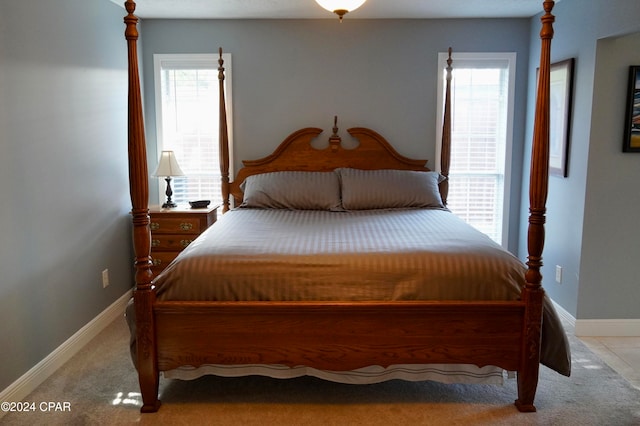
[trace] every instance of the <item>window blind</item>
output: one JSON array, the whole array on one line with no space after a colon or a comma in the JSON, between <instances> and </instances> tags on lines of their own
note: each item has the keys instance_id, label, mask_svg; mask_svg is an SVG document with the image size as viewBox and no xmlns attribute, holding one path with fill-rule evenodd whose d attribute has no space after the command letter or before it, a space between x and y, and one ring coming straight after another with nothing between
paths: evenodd
<instances>
[{"instance_id":1,"label":"window blind","mask_svg":"<svg viewBox=\"0 0 640 426\"><path fill-rule=\"evenodd\" d=\"M510 148L511 109L512 97L510 80L512 71L510 58L503 58L476 54L466 58L465 55L454 56L452 87L452 138L448 206L452 212L499 243L504 243L505 187L508 172L505 159Z\"/></svg>"},{"instance_id":2,"label":"window blind","mask_svg":"<svg viewBox=\"0 0 640 426\"><path fill-rule=\"evenodd\" d=\"M221 197L219 159L219 112L218 67L216 55L154 55L156 78L156 98L158 141L158 153L162 150L173 150L185 176L173 178L173 200L179 204L185 204L189 201L205 199L211 200L212 205L221 204ZM230 70L230 58L228 53L225 62L226 76L225 83L229 86ZM226 89L226 101L230 104L230 94Z\"/></svg>"}]
</instances>

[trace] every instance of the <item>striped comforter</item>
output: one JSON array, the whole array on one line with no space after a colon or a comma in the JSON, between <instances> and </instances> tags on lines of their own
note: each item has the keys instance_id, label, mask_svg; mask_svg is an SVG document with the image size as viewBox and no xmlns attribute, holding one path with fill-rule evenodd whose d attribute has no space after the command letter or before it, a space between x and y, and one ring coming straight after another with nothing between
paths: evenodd
<instances>
[{"instance_id":1,"label":"striped comforter","mask_svg":"<svg viewBox=\"0 0 640 426\"><path fill-rule=\"evenodd\" d=\"M311 301L352 300L513 300L518 298L524 282L525 267L517 258L446 210L432 209L403 209L342 212L269 209L238 209L228 212L183 251L155 280L159 300L255 300L306 300ZM567 337L551 301L545 297L542 336L541 362L564 375L570 375L571 360ZM236 375L241 373L288 377L298 374L308 374L337 381L356 382L353 374L339 378L316 371L282 371L281 366L261 366L206 366L193 370L190 366L164 373L167 377L192 378L205 374ZM501 379L501 369L493 367L427 365L418 367L413 380L429 380L468 382L474 377L480 382L494 382ZM363 383L407 377L407 366L400 365L381 372L357 372ZM132 333L132 349L135 348L135 324L133 306L130 302L127 316Z\"/></svg>"},{"instance_id":2,"label":"striped comforter","mask_svg":"<svg viewBox=\"0 0 640 426\"><path fill-rule=\"evenodd\" d=\"M517 258L446 210L432 209L401 209L342 212L271 209L235 209L225 214L210 228L184 250L155 280L159 300L305 300L309 301L352 300L516 300L524 283L525 266Z\"/></svg>"}]
</instances>

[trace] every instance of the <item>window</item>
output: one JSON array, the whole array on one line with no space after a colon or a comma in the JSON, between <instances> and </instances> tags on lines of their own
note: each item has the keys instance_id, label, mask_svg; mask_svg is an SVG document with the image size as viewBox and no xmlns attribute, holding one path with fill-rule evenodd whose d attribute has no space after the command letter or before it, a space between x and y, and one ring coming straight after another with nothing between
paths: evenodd
<instances>
[{"instance_id":1,"label":"window","mask_svg":"<svg viewBox=\"0 0 640 426\"><path fill-rule=\"evenodd\" d=\"M499 243L506 245L508 224L503 218L508 218L508 200L510 176L510 162L506 161L511 155L514 88L515 78L515 53L453 53L453 75L451 87L452 119L451 155L448 206L454 213ZM447 53L439 53L439 66L442 75L439 79L438 126L438 144L441 140L442 124L442 106L444 97ZM441 151L438 146L438 158Z\"/></svg>"},{"instance_id":2,"label":"window","mask_svg":"<svg viewBox=\"0 0 640 426\"><path fill-rule=\"evenodd\" d=\"M154 59L154 74L155 78L157 142L158 157L162 150L173 150L185 176L174 178L172 185L174 201L179 204L185 204L190 201L205 199L211 200L211 205L221 204L222 200L220 183L221 179L219 161L219 105L218 54L179 54L167 55L155 54ZM227 104L228 128L232 128L230 117L231 106L231 54L223 54L225 73L225 92ZM159 178L160 192L160 199L163 199L166 185L165 181Z\"/></svg>"}]
</instances>

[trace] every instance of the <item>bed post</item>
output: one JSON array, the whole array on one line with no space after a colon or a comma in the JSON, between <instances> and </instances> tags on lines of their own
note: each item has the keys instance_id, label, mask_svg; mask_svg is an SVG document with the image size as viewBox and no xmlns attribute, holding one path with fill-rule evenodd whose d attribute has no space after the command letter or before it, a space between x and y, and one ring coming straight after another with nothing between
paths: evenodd
<instances>
[{"instance_id":1,"label":"bed post","mask_svg":"<svg viewBox=\"0 0 640 426\"><path fill-rule=\"evenodd\" d=\"M125 7L128 13L124 20L126 27L125 33L128 49L128 147L130 192L132 204L133 240L135 256L135 288L133 294L135 306L136 326L136 346L137 367L143 402L141 412L155 412L159 407L158 393L159 377L157 362L155 335L155 327L152 309L156 297L152 287L150 221L148 210L148 174L146 154L144 125L139 78L137 51L138 32L137 27L138 18L133 14L136 6L134 0L126 0Z\"/></svg>"},{"instance_id":2,"label":"bed post","mask_svg":"<svg viewBox=\"0 0 640 426\"><path fill-rule=\"evenodd\" d=\"M445 99L441 147L440 162L440 174L446 178L441 182L439 187L443 203L446 207L448 197L450 161L451 151L451 92L452 66L452 48L449 46L446 73L446 82Z\"/></svg>"},{"instance_id":3,"label":"bed post","mask_svg":"<svg viewBox=\"0 0 640 426\"><path fill-rule=\"evenodd\" d=\"M223 204L223 213L229 210L230 206L229 159L228 131L227 124L226 104L225 95L225 84L224 86L225 74L224 61L222 55L222 49L220 46L219 51L219 66L218 70L219 88L219 157L221 176L221 184Z\"/></svg>"},{"instance_id":4,"label":"bed post","mask_svg":"<svg viewBox=\"0 0 640 426\"><path fill-rule=\"evenodd\" d=\"M555 1L545 0L543 4L545 14L541 17L542 27L540 34L541 42L539 77L537 92L530 175L530 209L528 235L528 256L525 288L522 297L525 304L524 339L521 358L521 365L518 375L518 398L515 403L519 410L527 412L536 411L533 404L538 381L539 370L542 308L544 291L541 285L542 277L540 272L545 234L544 228L548 187L549 143L550 67L550 52L554 18L551 13Z\"/></svg>"}]
</instances>

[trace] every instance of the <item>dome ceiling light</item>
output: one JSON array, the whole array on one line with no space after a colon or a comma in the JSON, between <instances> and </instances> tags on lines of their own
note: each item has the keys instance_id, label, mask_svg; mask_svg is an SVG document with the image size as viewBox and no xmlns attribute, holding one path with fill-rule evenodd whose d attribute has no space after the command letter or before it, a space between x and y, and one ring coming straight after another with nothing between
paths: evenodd
<instances>
[{"instance_id":1,"label":"dome ceiling light","mask_svg":"<svg viewBox=\"0 0 640 426\"><path fill-rule=\"evenodd\" d=\"M341 23L345 14L358 8L364 4L366 0L316 0L317 3L324 8L329 11L337 14Z\"/></svg>"}]
</instances>

